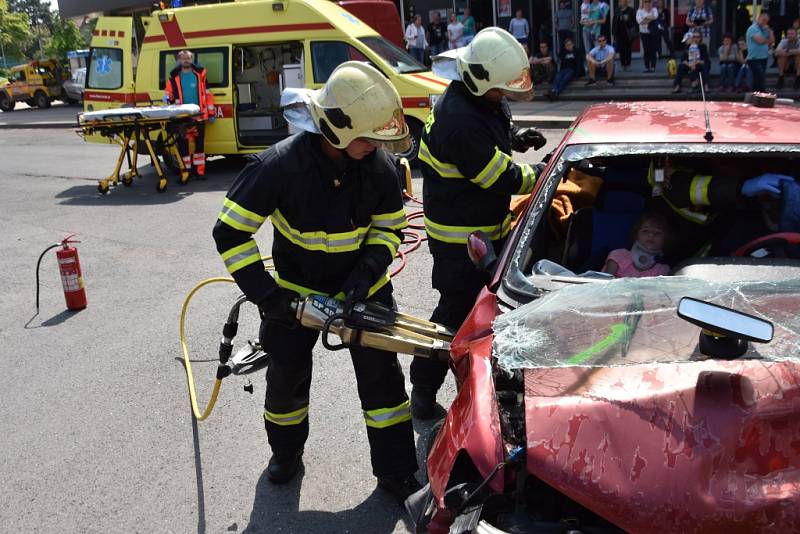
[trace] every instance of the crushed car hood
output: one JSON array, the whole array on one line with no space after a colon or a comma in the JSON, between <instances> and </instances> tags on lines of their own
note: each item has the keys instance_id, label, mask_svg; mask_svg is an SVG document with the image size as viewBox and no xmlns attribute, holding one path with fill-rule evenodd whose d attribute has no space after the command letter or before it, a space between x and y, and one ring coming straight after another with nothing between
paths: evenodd
<instances>
[{"instance_id":1,"label":"crushed car hood","mask_svg":"<svg viewBox=\"0 0 800 534\"><path fill-rule=\"evenodd\" d=\"M528 471L628 532L751 532L777 529L784 532L800 530L800 312L800 281L717 283L679 277L626 279L564 287L502 316L495 320L494 355L501 367L525 370L525 413ZM678 318L675 311L681 296L692 296L771 320L776 332L770 344L752 344L743 358L733 361L707 359L696 350L700 329Z\"/></svg>"}]
</instances>

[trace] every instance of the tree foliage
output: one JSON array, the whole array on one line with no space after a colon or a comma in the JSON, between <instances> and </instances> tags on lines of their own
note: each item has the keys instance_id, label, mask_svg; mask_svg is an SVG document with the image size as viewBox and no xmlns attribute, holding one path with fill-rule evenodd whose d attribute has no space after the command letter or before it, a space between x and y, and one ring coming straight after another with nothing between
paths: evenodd
<instances>
[{"instance_id":1,"label":"tree foliage","mask_svg":"<svg viewBox=\"0 0 800 534\"><path fill-rule=\"evenodd\" d=\"M55 17L52 34L46 46L45 50L48 57L54 57L66 63L68 51L85 48L87 44L86 40L76 25L70 20L62 20L58 17Z\"/></svg>"},{"instance_id":2,"label":"tree foliage","mask_svg":"<svg viewBox=\"0 0 800 534\"><path fill-rule=\"evenodd\" d=\"M52 32L54 23L57 18L53 13L49 4L42 0L8 0L8 10L13 13L22 13L26 14L31 24L37 26L42 25L47 27L48 31Z\"/></svg>"},{"instance_id":3,"label":"tree foliage","mask_svg":"<svg viewBox=\"0 0 800 534\"><path fill-rule=\"evenodd\" d=\"M0 4L0 39L9 67L13 63L26 57L26 50L33 38L31 30L29 18L25 13L12 13Z\"/></svg>"}]
</instances>

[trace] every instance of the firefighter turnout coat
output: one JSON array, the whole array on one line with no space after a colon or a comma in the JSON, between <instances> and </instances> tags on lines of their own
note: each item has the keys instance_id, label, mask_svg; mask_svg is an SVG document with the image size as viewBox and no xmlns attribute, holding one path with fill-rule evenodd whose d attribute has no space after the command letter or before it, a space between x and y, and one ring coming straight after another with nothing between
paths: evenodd
<instances>
[{"instance_id":1,"label":"firefighter turnout coat","mask_svg":"<svg viewBox=\"0 0 800 534\"><path fill-rule=\"evenodd\" d=\"M505 238L511 227L510 199L513 194L526 194L532 192L536 179L535 168L527 164L517 164L512 160L511 141L512 126L507 103L492 103L485 98L472 95L462 81L453 81L435 106L424 128L420 145L419 155L424 181L424 199L425 223L432 253L454 249L466 255L465 245L470 232L482 229L495 243Z\"/></svg>"}]
</instances>

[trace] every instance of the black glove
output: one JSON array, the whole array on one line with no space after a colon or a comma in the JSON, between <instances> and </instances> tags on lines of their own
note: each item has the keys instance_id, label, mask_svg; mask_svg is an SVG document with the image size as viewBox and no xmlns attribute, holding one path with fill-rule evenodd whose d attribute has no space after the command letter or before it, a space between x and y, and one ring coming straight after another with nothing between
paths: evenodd
<instances>
[{"instance_id":1,"label":"black glove","mask_svg":"<svg viewBox=\"0 0 800 534\"><path fill-rule=\"evenodd\" d=\"M367 298L369 290L374 281L375 276L372 269L364 263L359 263L347 278L342 286L341 291L345 296L345 314L349 314L352 310L353 305L357 302L365 300Z\"/></svg>"},{"instance_id":2,"label":"black glove","mask_svg":"<svg viewBox=\"0 0 800 534\"><path fill-rule=\"evenodd\" d=\"M297 323L296 314L294 303L298 298L298 294L293 291L279 286L274 290L264 299L258 303L259 310L262 320L277 323L290 328L294 327Z\"/></svg>"},{"instance_id":3,"label":"black glove","mask_svg":"<svg viewBox=\"0 0 800 534\"><path fill-rule=\"evenodd\" d=\"M531 147L537 150L543 147L547 142L546 138L538 131L532 128L523 128L516 131L516 132L512 137L512 150L519 152L526 152Z\"/></svg>"}]
</instances>

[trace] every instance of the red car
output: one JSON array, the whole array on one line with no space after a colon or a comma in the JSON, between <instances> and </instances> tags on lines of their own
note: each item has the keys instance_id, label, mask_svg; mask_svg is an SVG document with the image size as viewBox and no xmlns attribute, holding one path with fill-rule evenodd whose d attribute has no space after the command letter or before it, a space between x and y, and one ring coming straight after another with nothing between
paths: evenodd
<instances>
[{"instance_id":1,"label":"red car","mask_svg":"<svg viewBox=\"0 0 800 534\"><path fill-rule=\"evenodd\" d=\"M553 154L493 269L493 281L482 293L454 341L450 359L459 390L444 420L436 426L427 462L428 485L405 503L419 532L586 533L615 532L668 533L800 532L800 259L800 193L800 109L789 107L762 108L747 104L709 103L705 114L703 102L601 104L590 107L577 119ZM704 222L670 219L674 247L659 260L669 264L669 276L618 278L602 273L609 251L631 247L631 229L646 212L668 204L676 216L704 215ZM693 177L687 195L696 200L689 212L666 199L681 189L680 172ZM749 179L780 175L780 190L750 192ZM470 254L488 264L485 243L472 237Z\"/></svg>"}]
</instances>

